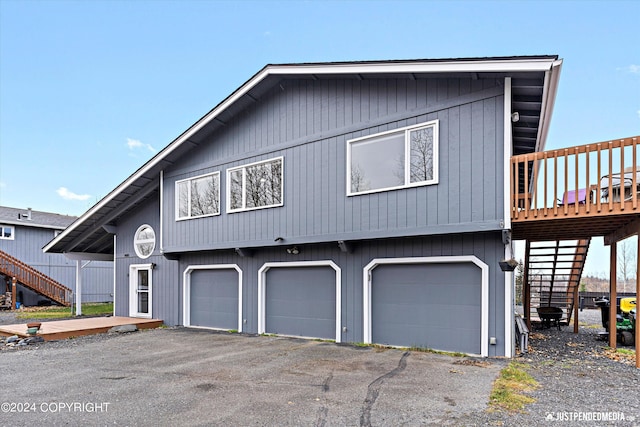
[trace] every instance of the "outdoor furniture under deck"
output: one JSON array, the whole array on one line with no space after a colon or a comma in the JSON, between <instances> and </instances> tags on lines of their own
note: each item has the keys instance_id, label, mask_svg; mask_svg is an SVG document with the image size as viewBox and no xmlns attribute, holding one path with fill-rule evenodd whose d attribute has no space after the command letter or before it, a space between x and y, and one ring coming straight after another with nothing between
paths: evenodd
<instances>
[{"instance_id":1,"label":"outdoor furniture under deck","mask_svg":"<svg viewBox=\"0 0 640 427\"><path fill-rule=\"evenodd\" d=\"M543 328L549 328L553 325L557 326L558 330L561 330L560 325L560 319L562 318L563 312L561 308L557 307L537 307L537 311L540 318L542 322Z\"/></svg>"}]
</instances>

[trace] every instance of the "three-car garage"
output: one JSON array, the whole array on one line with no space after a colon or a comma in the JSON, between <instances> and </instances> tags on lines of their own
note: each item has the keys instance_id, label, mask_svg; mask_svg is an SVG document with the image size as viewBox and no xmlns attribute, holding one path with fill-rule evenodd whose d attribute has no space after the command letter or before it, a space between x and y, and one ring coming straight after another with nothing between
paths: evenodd
<instances>
[{"instance_id":1,"label":"three-car garage","mask_svg":"<svg viewBox=\"0 0 640 427\"><path fill-rule=\"evenodd\" d=\"M439 257L390 258L375 259L361 269L363 279L361 312L345 313L349 317L362 317L362 342L405 347L415 347L482 355L488 355L488 266L474 256ZM258 270L257 303L257 333L271 334L342 341L342 296L342 270L334 261L267 262ZM225 330L243 330L242 297L242 270L236 265L189 266L184 274L184 325Z\"/></svg>"}]
</instances>

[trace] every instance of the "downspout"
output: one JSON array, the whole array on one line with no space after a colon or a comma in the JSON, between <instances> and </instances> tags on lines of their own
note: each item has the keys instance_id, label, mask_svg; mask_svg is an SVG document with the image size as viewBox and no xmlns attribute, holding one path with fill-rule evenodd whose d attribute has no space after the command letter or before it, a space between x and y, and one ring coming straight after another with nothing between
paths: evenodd
<instances>
[{"instance_id":1,"label":"downspout","mask_svg":"<svg viewBox=\"0 0 640 427\"><path fill-rule=\"evenodd\" d=\"M82 314L81 299L82 301L82 293L81 270L81 260L76 260L76 287L75 298L76 302L75 316L81 316Z\"/></svg>"},{"instance_id":2,"label":"downspout","mask_svg":"<svg viewBox=\"0 0 640 427\"><path fill-rule=\"evenodd\" d=\"M506 77L504 84L504 133L503 137L504 141L503 154L503 200L504 209L503 216L503 233L511 234L511 191L510 184L512 144L511 110L512 86L511 77ZM513 272L508 271L504 273L504 311L505 333L504 337L505 345L505 357L513 357L514 353L513 348L515 344L514 326L515 320L515 305L513 287L514 289L514 277ZM513 251L511 237L507 242L503 240L504 246L504 259L508 260L513 257Z\"/></svg>"},{"instance_id":3,"label":"downspout","mask_svg":"<svg viewBox=\"0 0 640 427\"><path fill-rule=\"evenodd\" d=\"M114 246L113 254L114 258L113 271L113 313L112 313L115 317L116 313L116 303L117 299L116 294L117 285L116 287L117 281L116 269L117 267L117 234L114 234L113 238Z\"/></svg>"},{"instance_id":4,"label":"downspout","mask_svg":"<svg viewBox=\"0 0 640 427\"><path fill-rule=\"evenodd\" d=\"M159 218L160 220L159 231L160 251L161 255L164 251L163 240L163 196L164 192L163 190L164 172L162 169L160 172L159 193L160 191L159 200L160 207Z\"/></svg>"}]
</instances>

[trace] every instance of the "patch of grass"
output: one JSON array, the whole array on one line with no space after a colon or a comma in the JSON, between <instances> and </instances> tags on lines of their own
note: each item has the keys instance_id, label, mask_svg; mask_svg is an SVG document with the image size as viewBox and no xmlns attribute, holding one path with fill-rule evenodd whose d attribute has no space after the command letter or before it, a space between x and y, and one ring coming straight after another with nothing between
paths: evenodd
<instances>
[{"instance_id":1,"label":"patch of grass","mask_svg":"<svg viewBox=\"0 0 640 427\"><path fill-rule=\"evenodd\" d=\"M495 382L490 397L490 406L496 409L505 410L509 412L523 412L525 405L535 402L535 399L525 394L526 392L534 390L539 386L536 380L525 371L526 364L513 361L502 370L499 377Z\"/></svg>"},{"instance_id":2,"label":"patch of grass","mask_svg":"<svg viewBox=\"0 0 640 427\"><path fill-rule=\"evenodd\" d=\"M18 319L57 319L69 318L73 316L70 307L51 306L49 307L26 307L19 312L17 316ZM86 316L95 316L108 315L113 313L113 302L107 303L90 303L82 304L82 314Z\"/></svg>"},{"instance_id":3,"label":"patch of grass","mask_svg":"<svg viewBox=\"0 0 640 427\"><path fill-rule=\"evenodd\" d=\"M422 352L444 355L454 357L467 357L467 354L458 352L454 352L435 350L426 347L416 346L415 345L410 347L393 346L378 344L371 344L360 342L353 342L351 344L357 347L366 347L373 348L379 350L384 350L393 349L409 351Z\"/></svg>"},{"instance_id":4,"label":"patch of grass","mask_svg":"<svg viewBox=\"0 0 640 427\"><path fill-rule=\"evenodd\" d=\"M316 338L312 340L316 342L327 343L335 343L335 340L330 339L326 339Z\"/></svg>"},{"instance_id":5,"label":"patch of grass","mask_svg":"<svg viewBox=\"0 0 640 427\"><path fill-rule=\"evenodd\" d=\"M618 353L626 355L631 355L635 356L635 351L633 350L622 348L618 348L617 351Z\"/></svg>"},{"instance_id":6,"label":"patch of grass","mask_svg":"<svg viewBox=\"0 0 640 427\"><path fill-rule=\"evenodd\" d=\"M231 329L227 331L228 333L233 334L238 333L238 330L236 329Z\"/></svg>"}]
</instances>

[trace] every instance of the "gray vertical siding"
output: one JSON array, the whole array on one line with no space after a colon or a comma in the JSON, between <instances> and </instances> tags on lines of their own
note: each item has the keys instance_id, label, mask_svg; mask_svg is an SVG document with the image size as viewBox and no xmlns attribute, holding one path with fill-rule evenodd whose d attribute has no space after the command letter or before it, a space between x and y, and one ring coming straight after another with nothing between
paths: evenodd
<instances>
[{"instance_id":1,"label":"gray vertical siding","mask_svg":"<svg viewBox=\"0 0 640 427\"><path fill-rule=\"evenodd\" d=\"M14 225L15 232L13 240L0 239L0 249L71 289L75 292L76 282L76 261L66 258L63 254L43 253L42 248L54 238L54 230L38 227ZM113 300L113 280L112 267L113 263L92 261L81 270L82 290L82 301L87 302L104 302ZM34 294L26 301L22 301L27 305L36 305L38 301L45 298Z\"/></svg>"},{"instance_id":2,"label":"gray vertical siding","mask_svg":"<svg viewBox=\"0 0 640 427\"><path fill-rule=\"evenodd\" d=\"M258 271L267 262L331 260L341 269L342 291L341 325L347 329L340 338L346 342L363 342L363 268L374 258L475 255L489 266L489 337L497 337L497 345L488 347L490 357L505 354L504 275L497 266L504 253L499 224L503 217L503 92L500 80L434 79L323 80L285 80L248 108L226 118L225 126L203 137L196 135L195 146L164 171L163 246L166 252L180 255L179 261L169 261L160 254L158 242L152 258L138 260L133 249L133 234L143 222L152 225L159 239L159 196L141 205L135 214L118 224L116 313L128 315L129 265L153 263L153 316L172 326L183 323L183 272L190 266L214 264L235 264L243 271L243 331L258 332ZM346 146L347 140L437 119L439 123L439 184L349 197L346 196ZM279 156L284 157L284 207L226 214L226 169ZM221 179L221 215L175 222L175 181L219 170ZM338 249L336 240L353 241L353 251L347 254ZM252 256L241 257L234 252L234 248L255 247ZM285 248L295 243L300 247L300 255L287 254ZM275 237L285 238L276 244Z\"/></svg>"},{"instance_id":3,"label":"gray vertical siding","mask_svg":"<svg viewBox=\"0 0 640 427\"><path fill-rule=\"evenodd\" d=\"M182 302L181 291L177 285L180 281L177 262L168 260L160 253L159 237L160 233L159 202L157 194L152 199L144 204L133 214L117 225L116 260L116 281L115 314L121 316L129 316L129 269L131 265L155 263L152 273L152 314L154 318L162 319L169 325L180 324L182 319L179 315L179 306ZM155 250L149 258L144 259L138 258L134 250L133 239L136 231L142 224L148 224L154 229L156 236L156 243Z\"/></svg>"},{"instance_id":4,"label":"gray vertical siding","mask_svg":"<svg viewBox=\"0 0 640 427\"><path fill-rule=\"evenodd\" d=\"M380 79L376 80L325 80L321 81L289 80L276 87L251 107L233 117L226 126L210 135L179 162L166 170L164 187L165 249L171 251L218 249L233 246L263 246L280 235L293 242L361 239L495 229L503 218L503 94L497 80L437 79L411 81L407 80ZM346 142L350 139L436 119L439 119L439 183L435 185L346 197ZM284 207L226 214L226 169L277 156L284 156ZM221 172L221 216L175 222L175 181L213 171Z\"/></svg>"},{"instance_id":5,"label":"gray vertical siding","mask_svg":"<svg viewBox=\"0 0 640 427\"><path fill-rule=\"evenodd\" d=\"M154 288L154 317L162 318L169 325L182 324L182 273L188 266L218 264L236 264L243 271L243 315L245 332L256 333L258 327L257 310L258 270L268 262L331 260L341 268L342 297L341 324L348 329L342 336L343 342L363 342L363 269L373 258L387 258L474 255L489 266L489 337L496 337L498 345L489 347L489 356L504 355L505 279L497 263L505 254L500 233L477 233L472 234L437 236L418 238L394 239L358 242L351 253L342 253L335 244L302 245L299 256L286 254L285 246L259 250L250 257L240 257L232 251L184 253L176 267L177 262L158 259L159 263L153 278L159 277L161 269L165 269L162 280L168 282L160 288ZM120 294L128 292L128 281L119 281L118 305L121 301ZM156 311L156 307L166 306L172 304L171 310ZM121 309L118 314L127 315ZM164 317L158 313L168 313ZM128 298L125 306L128 311ZM121 271L119 277L126 273Z\"/></svg>"}]
</instances>

